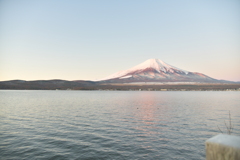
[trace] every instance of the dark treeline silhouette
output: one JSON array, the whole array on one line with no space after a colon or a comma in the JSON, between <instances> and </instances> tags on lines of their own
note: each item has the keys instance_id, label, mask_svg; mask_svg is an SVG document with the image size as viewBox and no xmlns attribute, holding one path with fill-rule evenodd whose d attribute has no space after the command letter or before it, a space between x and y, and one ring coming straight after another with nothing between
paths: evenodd
<instances>
[{"instance_id":1,"label":"dark treeline silhouette","mask_svg":"<svg viewBox=\"0 0 240 160\"><path fill-rule=\"evenodd\" d=\"M31 81L17 80L13 80L11 81L4 81L0 82L0 89L19 90L159 90L163 91L168 90L240 90L240 84L238 83L204 83L182 84L119 84L103 83L88 81L77 81L55 80L41 80Z\"/></svg>"}]
</instances>

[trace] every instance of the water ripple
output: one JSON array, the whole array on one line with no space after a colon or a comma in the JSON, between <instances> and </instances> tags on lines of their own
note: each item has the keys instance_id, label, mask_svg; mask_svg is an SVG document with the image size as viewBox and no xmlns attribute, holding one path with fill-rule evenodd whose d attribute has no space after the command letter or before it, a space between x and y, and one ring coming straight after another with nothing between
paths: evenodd
<instances>
[{"instance_id":1,"label":"water ripple","mask_svg":"<svg viewBox=\"0 0 240 160\"><path fill-rule=\"evenodd\" d=\"M95 91L91 92L77 91L70 92L40 91L0 91L0 128L0 153L1 159L82 159L105 159L163 159L167 160L178 159L205 159L205 151L204 144L205 140L219 133L217 126L224 129L224 120L228 120L228 111L231 110L232 121L235 127L234 132L235 135L240 135L240 107L239 92L101 92Z\"/></svg>"}]
</instances>

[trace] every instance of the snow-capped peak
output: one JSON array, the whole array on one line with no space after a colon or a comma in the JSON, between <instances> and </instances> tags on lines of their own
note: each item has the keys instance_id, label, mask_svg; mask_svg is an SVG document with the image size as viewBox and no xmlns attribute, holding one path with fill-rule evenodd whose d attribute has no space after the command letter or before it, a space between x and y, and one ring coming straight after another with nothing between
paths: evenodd
<instances>
[{"instance_id":1,"label":"snow-capped peak","mask_svg":"<svg viewBox=\"0 0 240 160\"><path fill-rule=\"evenodd\" d=\"M130 69L131 70L142 70L147 68L151 68L156 70L156 71L160 73L162 71L166 73L167 72L172 72L172 69L179 70L185 73L186 75L188 72L189 71L185 71L176 67L170 65L159 59L149 59L144 62Z\"/></svg>"},{"instance_id":2,"label":"snow-capped peak","mask_svg":"<svg viewBox=\"0 0 240 160\"><path fill-rule=\"evenodd\" d=\"M188 74L188 71L183 70L176 67L170 65L166 63L159 59L149 59L144 62L138 65L127 70L121 71L113 74L103 79L99 80L99 81L112 79L119 78L125 78L132 77L132 73L133 74L137 72L140 72L147 69L151 69L156 71L157 72L162 73L160 72L168 73L172 73L176 71L181 72L187 74Z\"/></svg>"}]
</instances>

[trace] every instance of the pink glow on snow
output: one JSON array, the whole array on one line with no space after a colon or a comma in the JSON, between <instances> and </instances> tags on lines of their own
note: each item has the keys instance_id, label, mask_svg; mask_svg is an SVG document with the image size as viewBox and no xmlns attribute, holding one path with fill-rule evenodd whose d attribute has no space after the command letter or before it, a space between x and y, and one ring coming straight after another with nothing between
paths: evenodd
<instances>
[{"instance_id":1,"label":"pink glow on snow","mask_svg":"<svg viewBox=\"0 0 240 160\"><path fill-rule=\"evenodd\" d=\"M135 72L141 71L147 69L152 69L160 73L164 73L168 72L173 73L175 69L176 70L179 70L177 71L184 72L186 74L188 74L188 71L183 70L168 64L163 61L159 59L149 59L144 62L127 70L121 71L113 74L107 77L100 80L99 81L111 79L120 78L128 78L133 76L131 75Z\"/></svg>"}]
</instances>

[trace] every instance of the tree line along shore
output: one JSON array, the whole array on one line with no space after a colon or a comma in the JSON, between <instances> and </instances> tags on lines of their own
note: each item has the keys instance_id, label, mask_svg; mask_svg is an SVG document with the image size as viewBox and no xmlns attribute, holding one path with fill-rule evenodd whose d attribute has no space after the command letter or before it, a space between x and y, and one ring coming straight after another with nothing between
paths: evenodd
<instances>
[{"instance_id":1,"label":"tree line along shore","mask_svg":"<svg viewBox=\"0 0 240 160\"><path fill-rule=\"evenodd\" d=\"M240 91L240 83L205 83L173 84L163 84L165 83L159 84L120 84L102 83L98 83L90 81L76 81L54 80L47 80L29 81L15 80L13 81L4 81L0 82L0 89L3 90L126 90L149 91L202 91Z\"/></svg>"}]
</instances>

